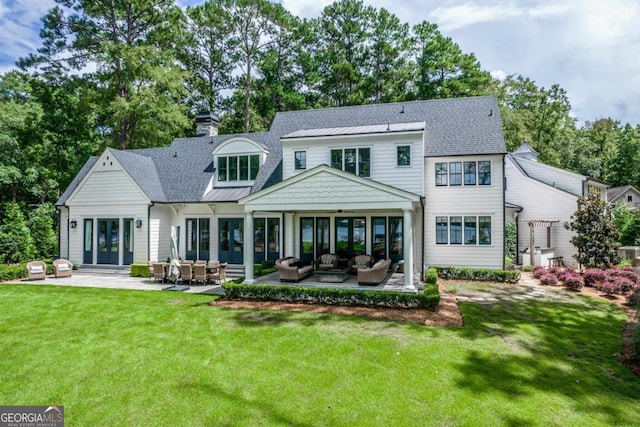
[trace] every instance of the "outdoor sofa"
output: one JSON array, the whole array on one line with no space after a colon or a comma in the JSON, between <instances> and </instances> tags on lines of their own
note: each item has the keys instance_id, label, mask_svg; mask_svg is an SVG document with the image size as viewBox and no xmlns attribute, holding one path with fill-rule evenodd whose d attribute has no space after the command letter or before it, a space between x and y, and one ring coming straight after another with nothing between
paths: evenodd
<instances>
[{"instance_id":1,"label":"outdoor sofa","mask_svg":"<svg viewBox=\"0 0 640 427\"><path fill-rule=\"evenodd\" d=\"M275 264L279 271L280 281L284 282L285 281L297 282L311 275L313 271L313 265L303 266L301 260L295 257L286 257L276 260Z\"/></svg>"},{"instance_id":2,"label":"outdoor sofa","mask_svg":"<svg viewBox=\"0 0 640 427\"><path fill-rule=\"evenodd\" d=\"M391 264L391 259L381 259L375 263L372 267L360 268L357 271L357 280L359 284L363 285L378 284L382 282L386 277L388 273L389 268Z\"/></svg>"}]
</instances>

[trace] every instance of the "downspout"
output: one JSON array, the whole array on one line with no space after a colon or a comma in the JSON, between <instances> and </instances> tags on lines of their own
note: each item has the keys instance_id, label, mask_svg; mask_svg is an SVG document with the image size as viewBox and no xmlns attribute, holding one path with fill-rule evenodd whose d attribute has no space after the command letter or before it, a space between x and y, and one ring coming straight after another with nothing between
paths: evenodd
<instances>
[{"instance_id":1,"label":"downspout","mask_svg":"<svg viewBox=\"0 0 640 427\"><path fill-rule=\"evenodd\" d=\"M146 221L147 223L147 236L146 240L147 240L146 244L147 250L147 262L151 261L150 260L150 216L151 208L156 205L154 204L156 203L152 202L151 203L148 207L148 212Z\"/></svg>"},{"instance_id":2,"label":"downspout","mask_svg":"<svg viewBox=\"0 0 640 427\"><path fill-rule=\"evenodd\" d=\"M502 204L503 208L503 231L502 254L502 270L506 270L505 257L505 251L504 236L506 236L506 201L507 181L505 164L506 156L507 155L503 154L502 161L503 190L503 200ZM516 240L516 259L517 257L517 242ZM516 225L517 228L517 222Z\"/></svg>"},{"instance_id":3,"label":"downspout","mask_svg":"<svg viewBox=\"0 0 640 427\"><path fill-rule=\"evenodd\" d=\"M422 227L421 246L421 265L422 263L421 272L421 279L424 280L425 276L425 231L426 227L424 222L425 214L425 198L421 196L420 201L422 208L421 229Z\"/></svg>"}]
</instances>

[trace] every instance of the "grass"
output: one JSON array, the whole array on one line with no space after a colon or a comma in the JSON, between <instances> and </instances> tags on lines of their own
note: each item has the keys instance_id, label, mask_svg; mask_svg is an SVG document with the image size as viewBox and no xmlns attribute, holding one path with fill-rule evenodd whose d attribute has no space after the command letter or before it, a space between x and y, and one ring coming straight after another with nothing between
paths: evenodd
<instances>
[{"instance_id":1,"label":"grass","mask_svg":"<svg viewBox=\"0 0 640 427\"><path fill-rule=\"evenodd\" d=\"M67 425L167 425L296 425L440 425L558 425L567 426L636 425L640 415L640 380L617 362L625 317L622 311L607 302L575 297L575 301L532 301L486 306L461 303L466 328L440 328L320 314L220 309L208 306L211 296L171 293L25 285L0 285L0 358L1 364L0 401L4 405L64 405Z\"/></svg>"}]
</instances>

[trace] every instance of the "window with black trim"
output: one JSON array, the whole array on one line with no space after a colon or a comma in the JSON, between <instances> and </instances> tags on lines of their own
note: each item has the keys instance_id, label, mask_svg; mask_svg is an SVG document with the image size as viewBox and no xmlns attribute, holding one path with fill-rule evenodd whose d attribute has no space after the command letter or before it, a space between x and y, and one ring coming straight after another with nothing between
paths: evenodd
<instances>
[{"instance_id":1,"label":"window with black trim","mask_svg":"<svg viewBox=\"0 0 640 427\"><path fill-rule=\"evenodd\" d=\"M406 145L408 146L397 146L397 166L410 166L411 164L411 146Z\"/></svg>"},{"instance_id":2,"label":"window with black trim","mask_svg":"<svg viewBox=\"0 0 640 427\"><path fill-rule=\"evenodd\" d=\"M448 182L447 177L447 164L446 162L442 162L440 163L436 163L435 166L435 172L436 186L447 186Z\"/></svg>"},{"instance_id":3,"label":"window with black trim","mask_svg":"<svg viewBox=\"0 0 640 427\"><path fill-rule=\"evenodd\" d=\"M476 183L476 162L464 162L464 185L475 185Z\"/></svg>"},{"instance_id":4,"label":"window with black trim","mask_svg":"<svg viewBox=\"0 0 640 427\"><path fill-rule=\"evenodd\" d=\"M371 171L370 167L371 159L370 155L371 149L369 148L346 148L344 149L332 149L330 153L331 167L355 174L361 177L370 177Z\"/></svg>"},{"instance_id":5,"label":"window with black trim","mask_svg":"<svg viewBox=\"0 0 640 427\"><path fill-rule=\"evenodd\" d=\"M306 151L295 151L294 155L295 157L295 170L305 170L306 168Z\"/></svg>"},{"instance_id":6,"label":"window with black trim","mask_svg":"<svg viewBox=\"0 0 640 427\"><path fill-rule=\"evenodd\" d=\"M478 185L491 185L491 161L478 161Z\"/></svg>"},{"instance_id":7,"label":"window with black trim","mask_svg":"<svg viewBox=\"0 0 640 427\"><path fill-rule=\"evenodd\" d=\"M458 186L462 185L462 162L450 162L449 165L449 186Z\"/></svg>"},{"instance_id":8,"label":"window with black trim","mask_svg":"<svg viewBox=\"0 0 640 427\"><path fill-rule=\"evenodd\" d=\"M438 216L435 218L436 234L436 244L465 245L491 245L492 239L491 235L492 231L492 216Z\"/></svg>"},{"instance_id":9,"label":"window with black trim","mask_svg":"<svg viewBox=\"0 0 640 427\"><path fill-rule=\"evenodd\" d=\"M255 180L259 170L259 164L260 162L259 155L239 155L237 156L222 156L218 157L217 161L218 181L246 181Z\"/></svg>"}]
</instances>

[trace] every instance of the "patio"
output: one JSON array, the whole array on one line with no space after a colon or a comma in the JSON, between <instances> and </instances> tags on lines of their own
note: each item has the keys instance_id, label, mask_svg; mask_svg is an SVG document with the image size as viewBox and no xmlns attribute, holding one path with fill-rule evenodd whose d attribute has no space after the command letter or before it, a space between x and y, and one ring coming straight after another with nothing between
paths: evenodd
<instances>
[{"instance_id":1,"label":"patio","mask_svg":"<svg viewBox=\"0 0 640 427\"><path fill-rule=\"evenodd\" d=\"M333 283L321 282L318 276L312 275L298 282L280 282L279 277L279 271L255 278L255 284L262 285L279 285L318 288L349 289L400 292L406 292L404 289L404 273L390 273L387 278L377 285L360 285L358 284L356 275L352 274L343 282L339 283ZM413 282L416 290L423 290L425 285L421 282L418 274L414 274Z\"/></svg>"}]
</instances>

